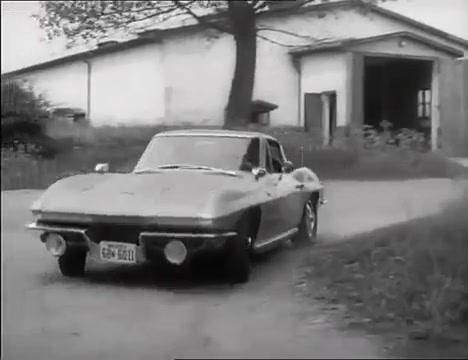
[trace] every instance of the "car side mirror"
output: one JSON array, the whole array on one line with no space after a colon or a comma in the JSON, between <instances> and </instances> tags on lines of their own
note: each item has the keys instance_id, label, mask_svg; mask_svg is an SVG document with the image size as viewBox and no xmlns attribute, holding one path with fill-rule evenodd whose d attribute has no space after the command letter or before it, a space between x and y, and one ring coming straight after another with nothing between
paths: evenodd
<instances>
[{"instance_id":1,"label":"car side mirror","mask_svg":"<svg viewBox=\"0 0 468 360\"><path fill-rule=\"evenodd\" d=\"M266 175L266 173L267 173L265 169L260 167L256 167L252 169L252 174L254 175L256 180L257 180L262 177Z\"/></svg>"},{"instance_id":2,"label":"car side mirror","mask_svg":"<svg viewBox=\"0 0 468 360\"><path fill-rule=\"evenodd\" d=\"M109 164L107 163L100 163L96 165L94 171L100 173L104 173L109 172Z\"/></svg>"},{"instance_id":3,"label":"car side mirror","mask_svg":"<svg viewBox=\"0 0 468 360\"><path fill-rule=\"evenodd\" d=\"M292 162L290 161L285 161L282 165L282 173L290 173L294 170L294 166Z\"/></svg>"}]
</instances>

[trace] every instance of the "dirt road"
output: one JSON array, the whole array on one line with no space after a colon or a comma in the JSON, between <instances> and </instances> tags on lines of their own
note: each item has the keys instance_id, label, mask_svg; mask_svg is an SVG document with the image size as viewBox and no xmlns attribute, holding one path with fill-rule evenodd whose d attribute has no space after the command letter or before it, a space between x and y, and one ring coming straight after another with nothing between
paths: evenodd
<instances>
[{"instance_id":1,"label":"dirt road","mask_svg":"<svg viewBox=\"0 0 468 360\"><path fill-rule=\"evenodd\" d=\"M78 280L65 279L59 274L54 259L48 255L34 234L28 233L22 226L32 219L27 209L40 192L34 191L18 191L2 193L3 218L2 222L4 305L4 356L5 360L132 359L169 359L178 357L205 358L215 357L232 358L373 358L381 356L378 340L359 334L344 333L336 330L320 311L318 304L305 305L303 300L295 294L296 268L309 249L285 249L257 263L252 280L247 285L233 287L211 277L201 276L195 278L159 279L140 268L106 266L90 263L87 278ZM332 182L327 184L327 196L330 202L320 215L320 231L322 241L333 241L341 237L436 211L448 200L457 197L461 190L461 186L448 180L426 180L396 183L380 182Z\"/></svg>"}]
</instances>

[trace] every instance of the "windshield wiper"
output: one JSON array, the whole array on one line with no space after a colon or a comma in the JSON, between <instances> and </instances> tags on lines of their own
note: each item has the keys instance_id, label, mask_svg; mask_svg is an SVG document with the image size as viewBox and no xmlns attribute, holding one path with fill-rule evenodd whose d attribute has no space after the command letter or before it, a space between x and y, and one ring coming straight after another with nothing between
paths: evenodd
<instances>
[{"instance_id":1,"label":"windshield wiper","mask_svg":"<svg viewBox=\"0 0 468 360\"><path fill-rule=\"evenodd\" d=\"M172 164L169 164L165 165L159 166L155 168L144 168L134 172L137 174L152 173L153 173L157 172L162 169L175 169L184 167L187 165Z\"/></svg>"},{"instance_id":2,"label":"windshield wiper","mask_svg":"<svg viewBox=\"0 0 468 360\"><path fill-rule=\"evenodd\" d=\"M145 168L141 169L133 172L136 174L138 174L153 173L158 172L158 169L150 168Z\"/></svg>"},{"instance_id":3,"label":"windshield wiper","mask_svg":"<svg viewBox=\"0 0 468 360\"><path fill-rule=\"evenodd\" d=\"M227 175L236 176L237 178L237 174L235 172L222 169L214 167L203 166L187 165L187 166L180 167L184 169L204 170L222 173Z\"/></svg>"},{"instance_id":4,"label":"windshield wiper","mask_svg":"<svg viewBox=\"0 0 468 360\"><path fill-rule=\"evenodd\" d=\"M190 165L176 164L168 164L166 165L162 165L157 167L157 169L175 169L185 167Z\"/></svg>"}]
</instances>

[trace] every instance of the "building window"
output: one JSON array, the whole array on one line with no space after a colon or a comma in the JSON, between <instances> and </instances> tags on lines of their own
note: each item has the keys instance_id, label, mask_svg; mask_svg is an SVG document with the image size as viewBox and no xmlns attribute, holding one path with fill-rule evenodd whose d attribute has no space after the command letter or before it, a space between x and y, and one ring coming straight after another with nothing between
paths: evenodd
<instances>
[{"instance_id":1,"label":"building window","mask_svg":"<svg viewBox=\"0 0 468 360\"><path fill-rule=\"evenodd\" d=\"M418 93L418 118L427 118L431 116L431 90L427 89L423 89L425 90L419 90Z\"/></svg>"}]
</instances>

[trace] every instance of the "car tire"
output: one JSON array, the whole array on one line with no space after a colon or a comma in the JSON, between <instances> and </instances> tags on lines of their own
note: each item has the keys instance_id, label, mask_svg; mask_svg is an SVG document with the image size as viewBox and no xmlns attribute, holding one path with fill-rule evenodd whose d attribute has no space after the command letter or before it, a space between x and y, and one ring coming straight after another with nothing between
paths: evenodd
<instances>
[{"instance_id":1,"label":"car tire","mask_svg":"<svg viewBox=\"0 0 468 360\"><path fill-rule=\"evenodd\" d=\"M67 277L79 277L83 276L85 272L85 268L86 260L87 253L83 251L76 251L72 252L66 253L58 258L58 262L59 268L62 274Z\"/></svg>"},{"instance_id":2,"label":"car tire","mask_svg":"<svg viewBox=\"0 0 468 360\"><path fill-rule=\"evenodd\" d=\"M238 235L229 241L227 251L227 261L226 263L229 280L233 283L245 283L249 281L251 272L251 250L252 238L250 234L248 222L243 220L238 228Z\"/></svg>"},{"instance_id":3,"label":"car tire","mask_svg":"<svg viewBox=\"0 0 468 360\"><path fill-rule=\"evenodd\" d=\"M318 230L318 202L316 198L312 198L307 201L304 207L303 215L302 216L298 231L292 240L293 244L303 244L312 243L316 241Z\"/></svg>"}]
</instances>

